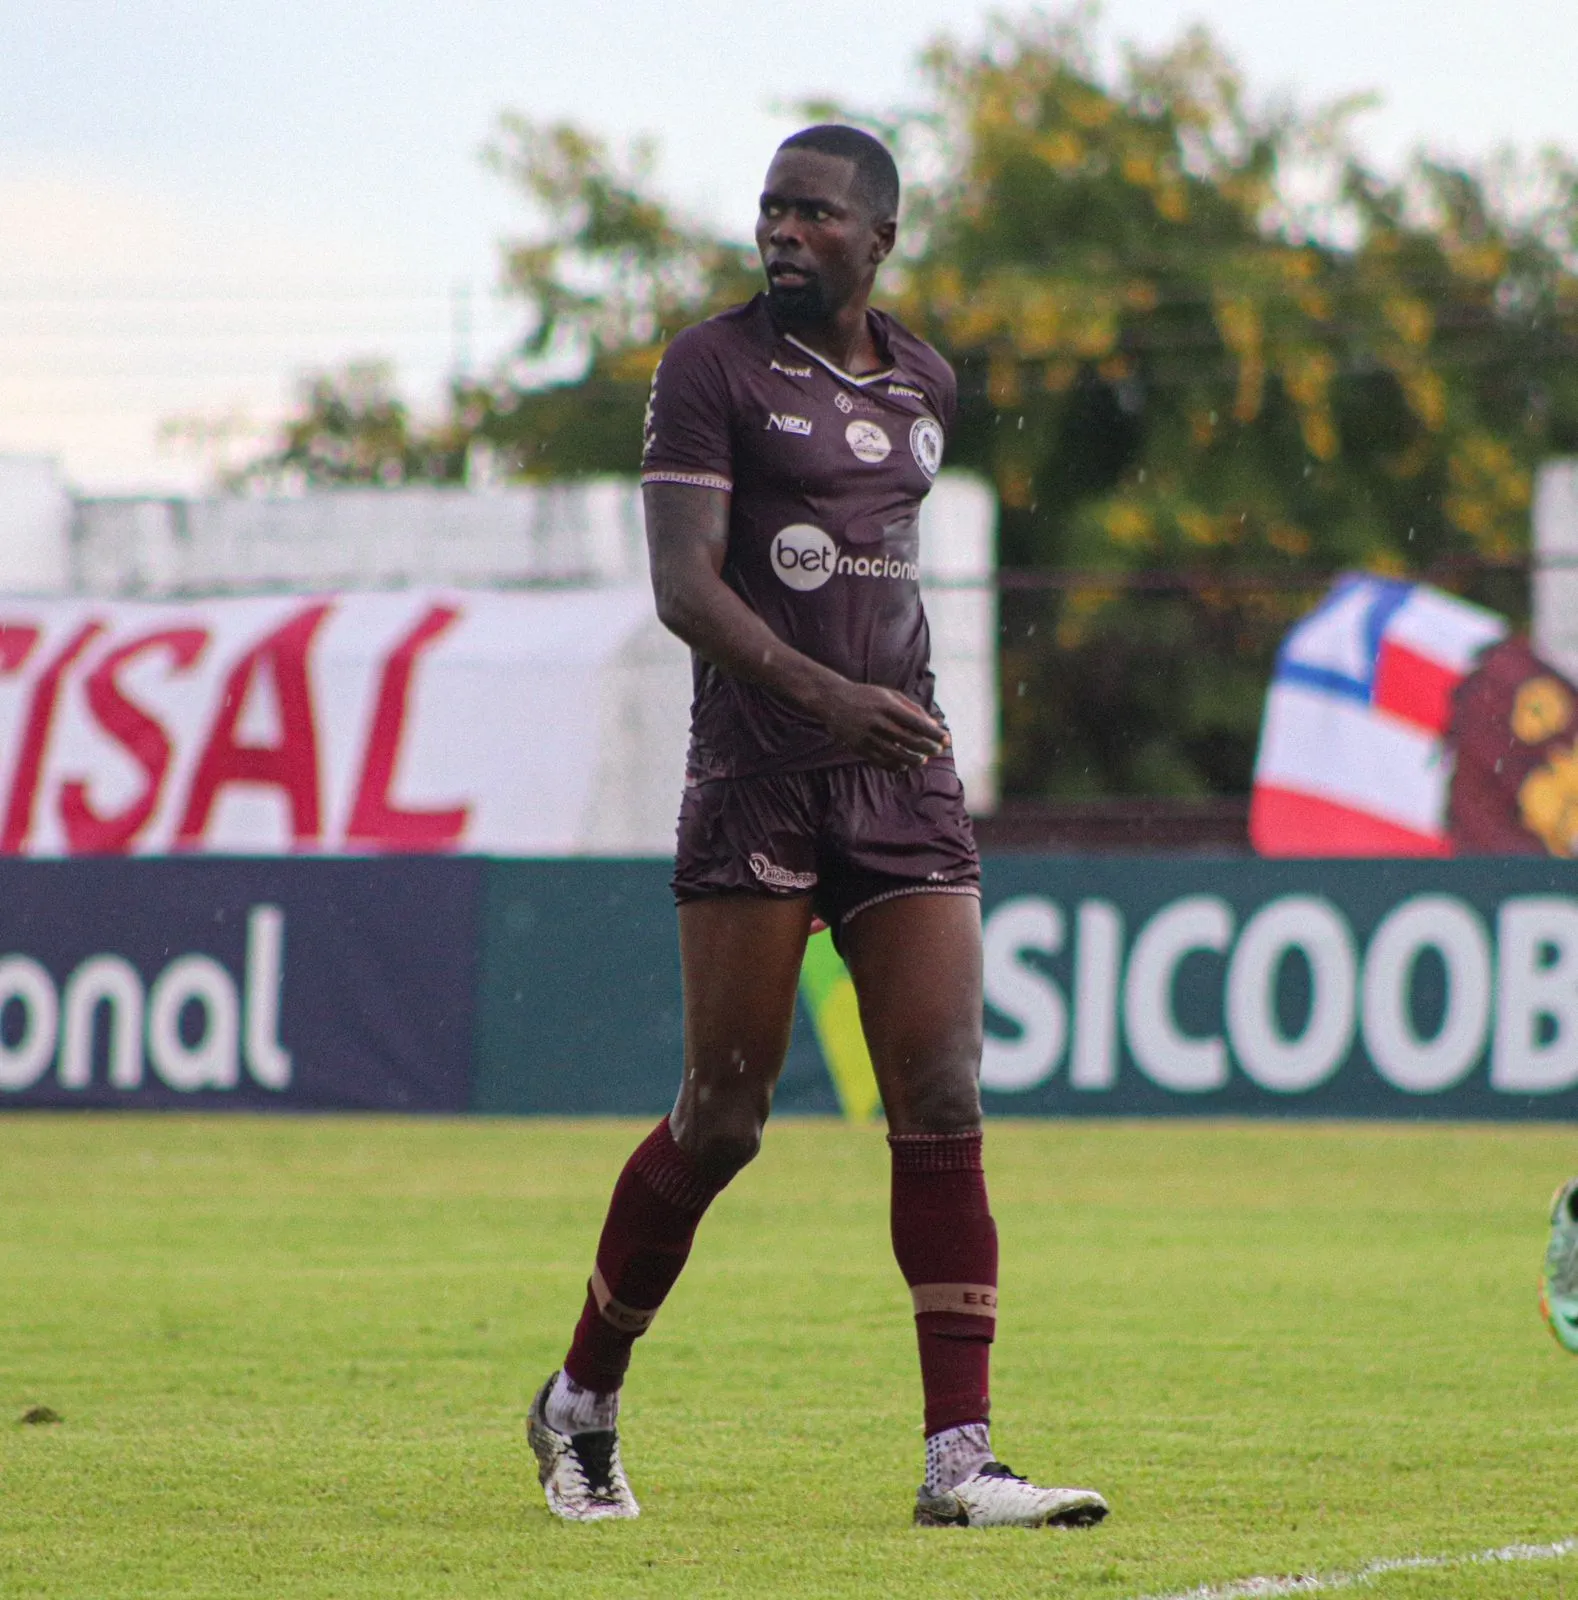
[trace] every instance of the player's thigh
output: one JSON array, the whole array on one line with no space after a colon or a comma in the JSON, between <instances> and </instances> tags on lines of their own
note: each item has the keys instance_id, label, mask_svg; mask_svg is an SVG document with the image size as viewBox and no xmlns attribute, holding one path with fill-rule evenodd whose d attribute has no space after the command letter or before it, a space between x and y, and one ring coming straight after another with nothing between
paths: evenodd
<instances>
[{"instance_id":1,"label":"player's thigh","mask_svg":"<svg viewBox=\"0 0 1578 1600\"><path fill-rule=\"evenodd\" d=\"M759 894L724 894L687 901L678 908L684 997L684 1076L672 1121L676 1139L686 1147L723 1130L741 1131L764 1121L789 1042L800 970L812 914L809 896L778 897Z\"/></svg>"},{"instance_id":2,"label":"player's thigh","mask_svg":"<svg viewBox=\"0 0 1578 1600\"><path fill-rule=\"evenodd\" d=\"M897 896L866 908L848 920L841 930L841 944L856 987L862 1023L891 1129L896 1132L951 1131L974 1127L980 1121L979 1080L983 1014L980 907L975 894L919 892Z\"/></svg>"}]
</instances>

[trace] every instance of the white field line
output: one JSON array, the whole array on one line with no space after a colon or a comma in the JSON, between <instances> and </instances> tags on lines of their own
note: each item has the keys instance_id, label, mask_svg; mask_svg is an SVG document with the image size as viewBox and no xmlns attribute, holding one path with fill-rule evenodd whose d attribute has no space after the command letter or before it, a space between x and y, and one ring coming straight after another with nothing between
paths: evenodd
<instances>
[{"instance_id":1,"label":"white field line","mask_svg":"<svg viewBox=\"0 0 1578 1600\"><path fill-rule=\"evenodd\" d=\"M1395 1572L1555 1560L1578 1551L1578 1538L1568 1538L1556 1543L1540 1545L1516 1544L1481 1552L1455 1556L1425 1556L1379 1559L1352 1571L1284 1576L1257 1576L1215 1585L1205 1585L1161 1596L1148 1596L1144 1600L1268 1600L1272 1597L1306 1595L1367 1585L1377 1578Z\"/></svg>"}]
</instances>

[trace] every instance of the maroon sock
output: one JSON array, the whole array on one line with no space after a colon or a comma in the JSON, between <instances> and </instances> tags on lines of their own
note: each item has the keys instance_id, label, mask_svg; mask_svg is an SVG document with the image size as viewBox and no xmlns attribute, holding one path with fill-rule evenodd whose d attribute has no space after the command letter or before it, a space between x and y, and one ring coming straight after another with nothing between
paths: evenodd
<instances>
[{"instance_id":1,"label":"maroon sock","mask_svg":"<svg viewBox=\"0 0 1578 1600\"><path fill-rule=\"evenodd\" d=\"M981 1158L982 1135L975 1133L889 1135L892 1158L892 1235L894 1252L914 1300L924 1397L926 1434L989 1418L989 1352L995 1330L998 1255L996 1230L989 1207Z\"/></svg>"},{"instance_id":2,"label":"maroon sock","mask_svg":"<svg viewBox=\"0 0 1578 1600\"><path fill-rule=\"evenodd\" d=\"M635 1339L648 1328L686 1262L700 1217L723 1186L705 1177L695 1161L676 1145L666 1116L627 1161L615 1187L600 1239L584 1308L563 1365L571 1381L602 1394L621 1387Z\"/></svg>"}]
</instances>

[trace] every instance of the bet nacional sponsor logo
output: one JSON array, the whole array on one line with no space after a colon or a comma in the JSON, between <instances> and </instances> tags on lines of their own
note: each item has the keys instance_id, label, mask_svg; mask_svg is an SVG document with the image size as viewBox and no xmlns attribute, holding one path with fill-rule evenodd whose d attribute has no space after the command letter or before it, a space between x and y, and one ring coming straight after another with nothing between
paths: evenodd
<instances>
[{"instance_id":1,"label":"bet nacional sponsor logo","mask_svg":"<svg viewBox=\"0 0 1578 1600\"><path fill-rule=\"evenodd\" d=\"M773 569L779 580L792 589L803 592L819 589L833 577L837 559L837 548L828 533L810 524L793 524L781 530L772 541L771 558Z\"/></svg>"},{"instance_id":2,"label":"bet nacional sponsor logo","mask_svg":"<svg viewBox=\"0 0 1578 1600\"><path fill-rule=\"evenodd\" d=\"M916 582L919 578L918 564L881 554L853 556L840 553L833 539L823 530L811 524L793 524L780 531L771 542L770 558L774 574L787 586L799 592L818 590L836 576Z\"/></svg>"}]
</instances>

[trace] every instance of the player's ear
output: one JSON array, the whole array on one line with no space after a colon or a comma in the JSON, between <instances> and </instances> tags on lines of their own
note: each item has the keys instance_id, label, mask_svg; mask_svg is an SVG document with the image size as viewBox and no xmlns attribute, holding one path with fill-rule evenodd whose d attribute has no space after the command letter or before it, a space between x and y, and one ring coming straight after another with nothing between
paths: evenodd
<instances>
[{"instance_id":1,"label":"player's ear","mask_svg":"<svg viewBox=\"0 0 1578 1600\"><path fill-rule=\"evenodd\" d=\"M871 256L872 265L880 264L892 251L896 242L896 218L874 224L874 241Z\"/></svg>"}]
</instances>

